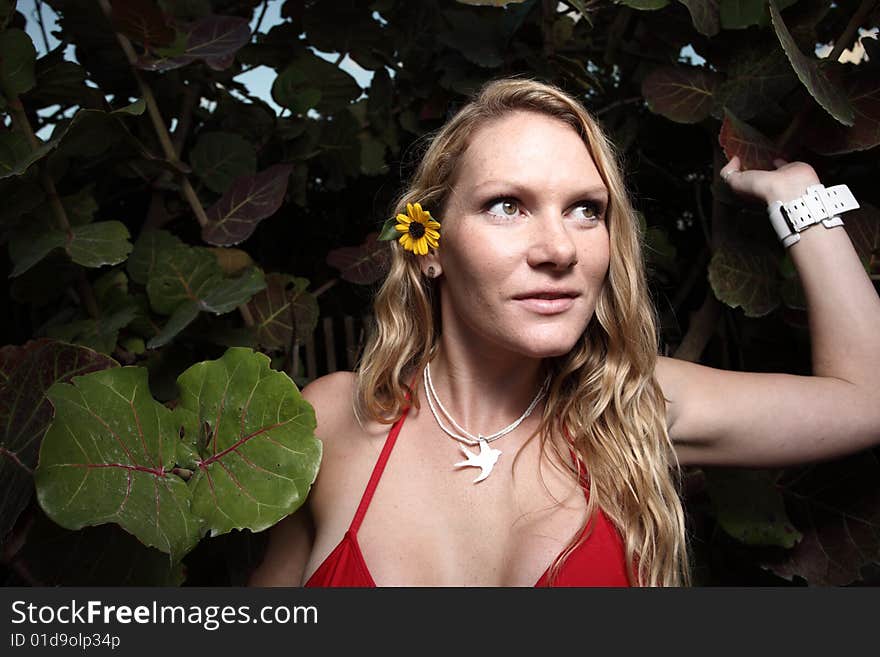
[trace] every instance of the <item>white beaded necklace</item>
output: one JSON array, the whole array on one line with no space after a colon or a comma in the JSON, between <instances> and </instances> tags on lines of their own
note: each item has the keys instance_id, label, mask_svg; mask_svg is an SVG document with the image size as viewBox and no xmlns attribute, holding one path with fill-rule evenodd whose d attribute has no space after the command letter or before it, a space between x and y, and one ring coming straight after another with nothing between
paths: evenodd
<instances>
[{"instance_id":1,"label":"white beaded necklace","mask_svg":"<svg viewBox=\"0 0 880 657\"><path fill-rule=\"evenodd\" d=\"M489 446L489 443L494 441L515 430L532 412L546 392L550 382L550 374L546 377L536 395L524 413L516 420L506 427L490 435L486 436L479 434L475 436L460 426L442 404L435 390L430 376L429 365L426 365L423 375L426 398L431 411L440 428L447 434L461 443L480 446L480 453L471 452L461 444L458 445L468 460L455 463L453 467L481 467L481 473L472 483L480 482L488 477L502 452ZM435 406L435 402L445 416L460 433L453 432L442 421Z\"/></svg>"}]
</instances>

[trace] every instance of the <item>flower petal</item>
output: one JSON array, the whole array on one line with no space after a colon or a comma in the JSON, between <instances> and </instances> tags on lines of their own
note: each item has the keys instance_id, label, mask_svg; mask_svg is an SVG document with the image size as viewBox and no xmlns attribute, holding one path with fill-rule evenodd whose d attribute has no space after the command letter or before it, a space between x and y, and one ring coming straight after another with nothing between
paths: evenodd
<instances>
[{"instance_id":1,"label":"flower petal","mask_svg":"<svg viewBox=\"0 0 880 657\"><path fill-rule=\"evenodd\" d=\"M399 221L407 224L411 222L411 218L409 216L402 214L397 214L396 219Z\"/></svg>"},{"instance_id":2,"label":"flower petal","mask_svg":"<svg viewBox=\"0 0 880 657\"><path fill-rule=\"evenodd\" d=\"M395 226L396 230L403 232L407 232L409 228L409 224L396 224Z\"/></svg>"},{"instance_id":3,"label":"flower petal","mask_svg":"<svg viewBox=\"0 0 880 657\"><path fill-rule=\"evenodd\" d=\"M432 219L426 223L426 227L434 229L438 229L442 226L437 221Z\"/></svg>"}]
</instances>

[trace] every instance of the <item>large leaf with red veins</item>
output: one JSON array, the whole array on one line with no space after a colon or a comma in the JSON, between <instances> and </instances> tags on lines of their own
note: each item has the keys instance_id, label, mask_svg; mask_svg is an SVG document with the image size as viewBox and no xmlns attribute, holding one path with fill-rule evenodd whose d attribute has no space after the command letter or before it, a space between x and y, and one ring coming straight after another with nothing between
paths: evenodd
<instances>
[{"instance_id":1,"label":"large leaf with red veins","mask_svg":"<svg viewBox=\"0 0 880 657\"><path fill-rule=\"evenodd\" d=\"M734 155L739 155L743 170L751 169L774 170L773 159L779 157L787 160L791 158L784 153L780 152L772 142L760 132L748 124L740 120L725 108L725 115L719 135L719 143L722 147L727 158L731 159Z\"/></svg>"},{"instance_id":2,"label":"large leaf with red veins","mask_svg":"<svg viewBox=\"0 0 880 657\"><path fill-rule=\"evenodd\" d=\"M55 416L43 440L35 479L38 501L49 517L62 527L73 529L113 522L134 535L144 544L170 554L177 561L196 545L202 533L201 521L190 512L190 492L185 480L173 473L177 460L180 427L174 412L153 399L149 390L147 369L138 367L123 367L93 373L72 379L72 384L56 383L46 393L55 409Z\"/></svg>"},{"instance_id":3,"label":"large leaf with red veins","mask_svg":"<svg viewBox=\"0 0 880 657\"><path fill-rule=\"evenodd\" d=\"M295 339L301 341L314 331L318 317L318 305L316 297L306 290L309 280L284 274L273 273L266 276L266 288L254 296L248 305L255 322L254 326L259 344L271 348L288 348Z\"/></svg>"},{"instance_id":4,"label":"large leaf with red veins","mask_svg":"<svg viewBox=\"0 0 880 657\"><path fill-rule=\"evenodd\" d=\"M274 214L282 204L293 165L282 164L273 166L254 176L244 176L237 178L230 189L206 212L209 223L203 227L202 236L205 241L216 246L228 246L240 243L251 235L260 221Z\"/></svg>"},{"instance_id":5,"label":"large leaf with red veins","mask_svg":"<svg viewBox=\"0 0 880 657\"><path fill-rule=\"evenodd\" d=\"M250 40L251 34L248 21L242 17L214 15L205 17L192 24L187 32L185 51L181 54L164 58L143 58L137 63L138 67L149 70L166 71L181 67L201 58L213 70L223 70L232 64L236 52Z\"/></svg>"},{"instance_id":6,"label":"large leaf with red veins","mask_svg":"<svg viewBox=\"0 0 880 657\"><path fill-rule=\"evenodd\" d=\"M785 24L774 0L769 1L769 11L775 31L798 77L816 101L832 116L841 123L848 126L852 126L854 122L854 113L853 108L846 96L828 77L823 70L820 60L806 56L801 51Z\"/></svg>"},{"instance_id":7,"label":"large leaf with red veins","mask_svg":"<svg viewBox=\"0 0 880 657\"><path fill-rule=\"evenodd\" d=\"M699 67L661 67L650 73L642 82L642 94L646 99L651 110L679 123L696 123L708 117L713 107L715 93L721 81L721 76L711 71Z\"/></svg>"},{"instance_id":8,"label":"large leaf with red veins","mask_svg":"<svg viewBox=\"0 0 880 657\"><path fill-rule=\"evenodd\" d=\"M0 545L30 499L33 490L32 471L36 466L41 441L52 417L52 407L45 395L47 389L58 381L69 381L71 377L102 369L118 367L118 363L113 359L86 348L46 339L37 339L20 346L11 345L0 348L0 424L4 429L0 439Z\"/></svg>"},{"instance_id":9,"label":"large leaf with red veins","mask_svg":"<svg viewBox=\"0 0 880 657\"><path fill-rule=\"evenodd\" d=\"M812 150L823 155L834 155L872 148L880 144L880 77L875 70L871 71L858 70L852 73L845 83L846 94L855 112L855 119L852 127L847 127L823 115L820 120L812 123L804 133L805 142Z\"/></svg>"},{"instance_id":10,"label":"large leaf with red veins","mask_svg":"<svg viewBox=\"0 0 880 657\"><path fill-rule=\"evenodd\" d=\"M794 472L794 484L786 489L787 506L793 522L805 537L780 560L763 564L778 575L790 579L798 575L814 586L841 586L860 580L862 567L880 561L880 464L873 453L866 452L847 459L810 467L806 473Z\"/></svg>"},{"instance_id":11,"label":"large leaf with red veins","mask_svg":"<svg viewBox=\"0 0 880 657\"><path fill-rule=\"evenodd\" d=\"M341 247L328 252L327 263L341 271L340 275L343 280L362 285L369 285L381 279L388 269L390 261L390 248L384 241L378 241L378 233L369 233L363 244L355 247Z\"/></svg>"},{"instance_id":12,"label":"large leaf with red veins","mask_svg":"<svg viewBox=\"0 0 880 657\"><path fill-rule=\"evenodd\" d=\"M268 356L243 347L232 347L220 359L196 364L177 379L181 393L178 411L191 416L191 425L201 428L187 445L197 455L196 472L191 480L193 512L206 521L212 536L244 527L256 532L272 526L302 504L316 476L322 453L322 444L313 436L316 424L314 410L301 396L296 386L286 374L272 370Z\"/></svg>"}]
</instances>

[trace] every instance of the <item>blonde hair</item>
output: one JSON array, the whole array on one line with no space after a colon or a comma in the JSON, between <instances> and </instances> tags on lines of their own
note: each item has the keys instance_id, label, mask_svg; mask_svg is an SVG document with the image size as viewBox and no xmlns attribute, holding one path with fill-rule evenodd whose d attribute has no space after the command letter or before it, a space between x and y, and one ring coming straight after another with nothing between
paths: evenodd
<instances>
[{"instance_id":1,"label":"blonde hair","mask_svg":"<svg viewBox=\"0 0 880 657\"><path fill-rule=\"evenodd\" d=\"M450 194L457 163L469 145L469 138L479 127L515 111L532 111L559 119L575 129L589 151L610 194L606 217L610 241L609 271L594 314L578 342L567 355L545 360L552 378L538 432L544 447L551 435L568 435L587 467L590 490L585 527L600 507L622 534L631 585L673 586L690 584L684 514L679 493L682 474L666 429L666 404L654 374L658 348L655 318L647 287L638 223L624 186L617 151L587 110L558 87L529 79L507 78L488 83L434 135L410 182L395 204L394 214L405 211L406 203L420 202L424 207L442 210ZM431 359L437 347L439 312L431 281L423 276L416 259L391 240L391 267L374 300L375 322L359 362L356 413L386 424L397 420L408 403L413 378ZM572 540L550 568L551 580L580 541ZM549 441L559 455L558 442ZM576 478L575 465L567 465Z\"/></svg>"}]
</instances>

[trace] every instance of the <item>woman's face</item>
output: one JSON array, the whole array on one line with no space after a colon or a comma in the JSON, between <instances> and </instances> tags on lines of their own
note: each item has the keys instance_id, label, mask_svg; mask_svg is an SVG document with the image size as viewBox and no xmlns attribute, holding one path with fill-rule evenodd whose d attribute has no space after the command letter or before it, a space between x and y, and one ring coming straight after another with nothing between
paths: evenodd
<instances>
[{"instance_id":1,"label":"woman's face","mask_svg":"<svg viewBox=\"0 0 880 657\"><path fill-rule=\"evenodd\" d=\"M440 288L444 333L461 340L475 341L535 358L563 355L572 349L592 317L609 265L609 238L604 216L608 193L589 152L574 129L557 119L533 112L517 111L476 130L459 164L442 219L442 237L437 256L444 278Z\"/></svg>"}]
</instances>

